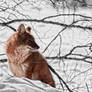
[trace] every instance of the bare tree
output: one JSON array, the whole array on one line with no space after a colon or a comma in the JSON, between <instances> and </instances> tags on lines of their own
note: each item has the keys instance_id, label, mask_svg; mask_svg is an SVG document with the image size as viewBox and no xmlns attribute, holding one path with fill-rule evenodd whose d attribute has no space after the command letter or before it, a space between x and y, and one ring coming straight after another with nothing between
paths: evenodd
<instances>
[{"instance_id":1,"label":"bare tree","mask_svg":"<svg viewBox=\"0 0 92 92\"><path fill-rule=\"evenodd\" d=\"M20 23L24 23L26 25L31 25L35 36L36 36L37 40L41 45L42 43L42 52L46 57L47 60L48 58L49 67L57 77L59 81L57 84L57 86L59 89L58 84L59 82L59 87L61 85L60 89L64 91L63 92L66 90L70 92L76 92L80 91L80 92L84 90L86 92L90 92L91 88L91 74L92 70L91 66L92 62L92 39L87 41L79 43L77 42L72 46L74 40L72 39L71 43L68 36L69 35L67 32L71 33L69 34L74 34L71 32L76 32L74 31L80 32L87 33L88 37L90 37L92 38L92 36L89 36L91 34L92 28L92 24L91 26L92 21L92 17L88 15L80 14L82 13L77 13L77 9L80 5L83 6L87 7L89 6L86 1L87 0L13 0L7 1L9 0L4 0L0 1L0 28L1 42L0 42L2 47L4 46L6 39L7 41L7 36L4 41L1 38L5 35L6 36L5 32L6 33L9 35L12 35L8 33L11 31L16 31L16 25L17 27ZM44 6L48 11L48 7L52 9L57 9L54 14L40 15L41 11L44 11ZM75 11L71 13L70 12L66 13L65 12L66 10L62 13L57 11L64 9L70 9L72 6ZM52 67L54 63L58 64L58 67L59 71L57 71L56 67ZM66 46L66 49L64 44L68 44L70 43L72 47ZM1 59L0 61L5 62L6 62L6 59ZM1 52L0 55L1 56L5 55L5 53ZM62 36L65 36L69 39L66 39ZM45 30L42 31L41 28ZM79 32L80 37L81 39L81 36ZM10 1L13 2L11 4ZM80 38L78 41L81 40ZM39 30L38 28L39 26ZM64 50L65 48L65 52Z\"/></svg>"}]
</instances>

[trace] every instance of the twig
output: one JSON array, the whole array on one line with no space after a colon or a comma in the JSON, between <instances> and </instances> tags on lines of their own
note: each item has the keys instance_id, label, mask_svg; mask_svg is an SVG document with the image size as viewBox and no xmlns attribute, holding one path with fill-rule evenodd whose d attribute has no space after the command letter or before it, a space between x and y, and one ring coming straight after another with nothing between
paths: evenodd
<instances>
[{"instance_id":1,"label":"twig","mask_svg":"<svg viewBox=\"0 0 92 92\"><path fill-rule=\"evenodd\" d=\"M90 92L88 86L88 84L86 82L87 92Z\"/></svg>"},{"instance_id":2,"label":"twig","mask_svg":"<svg viewBox=\"0 0 92 92\"><path fill-rule=\"evenodd\" d=\"M14 31L16 31L16 29L11 26L7 25L5 25Z\"/></svg>"},{"instance_id":3,"label":"twig","mask_svg":"<svg viewBox=\"0 0 92 92\"><path fill-rule=\"evenodd\" d=\"M4 62L3 63L8 61L6 60L8 59L1 59L0 62Z\"/></svg>"},{"instance_id":4,"label":"twig","mask_svg":"<svg viewBox=\"0 0 92 92\"><path fill-rule=\"evenodd\" d=\"M59 75L49 64L48 66L53 73L61 80L66 87L69 92L73 92L66 83Z\"/></svg>"},{"instance_id":5,"label":"twig","mask_svg":"<svg viewBox=\"0 0 92 92\"><path fill-rule=\"evenodd\" d=\"M92 19L92 17L79 14L59 14L57 15L49 16L42 19L43 20L44 20L57 17L64 16L75 16L84 18L88 19Z\"/></svg>"},{"instance_id":6,"label":"twig","mask_svg":"<svg viewBox=\"0 0 92 92\"><path fill-rule=\"evenodd\" d=\"M51 44L58 36L60 33L64 31L67 27L65 27L56 35L46 47L42 53L44 53L48 48Z\"/></svg>"}]
</instances>

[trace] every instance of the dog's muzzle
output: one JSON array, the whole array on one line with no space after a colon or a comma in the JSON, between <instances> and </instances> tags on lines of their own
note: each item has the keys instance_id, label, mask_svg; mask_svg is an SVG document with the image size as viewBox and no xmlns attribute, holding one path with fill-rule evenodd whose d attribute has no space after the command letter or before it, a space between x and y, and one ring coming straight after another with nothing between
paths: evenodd
<instances>
[{"instance_id":1,"label":"dog's muzzle","mask_svg":"<svg viewBox=\"0 0 92 92\"><path fill-rule=\"evenodd\" d=\"M34 47L31 46L32 49L39 49L40 47L34 42L36 41L28 40L33 46Z\"/></svg>"}]
</instances>

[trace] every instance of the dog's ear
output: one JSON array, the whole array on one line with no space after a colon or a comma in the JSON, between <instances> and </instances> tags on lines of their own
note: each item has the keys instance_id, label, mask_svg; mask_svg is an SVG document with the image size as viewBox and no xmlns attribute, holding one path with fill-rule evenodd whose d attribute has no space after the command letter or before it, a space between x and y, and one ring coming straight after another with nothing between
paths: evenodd
<instances>
[{"instance_id":1,"label":"dog's ear","mask_svg":"<svg viewBox=\"0 0 92 92\"><path fill-rule=\"evenodd\" d=\"M26 32L31 33L31 27L27 27L26 30Z\"/></svg>"},{"instance_id":2,"label":"dog's ear","mask_svg":"<svg viewBox=\"0 0 92 92\"><path fill-rule=\"evenodd\" d=\"M17 31L20 35L24 33L26 30L24 26L24 24L20 24L17 30Z\"/></svg>"}]
</instances>

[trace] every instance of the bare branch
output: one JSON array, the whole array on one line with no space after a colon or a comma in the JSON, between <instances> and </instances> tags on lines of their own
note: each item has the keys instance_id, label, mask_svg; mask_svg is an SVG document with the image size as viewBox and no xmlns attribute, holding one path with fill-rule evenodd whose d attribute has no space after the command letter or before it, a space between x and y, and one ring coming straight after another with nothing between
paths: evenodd
<instances>
[{"instance_id":1,"label":"bare branch","mask_svg":"<svg viewBox=\"0 0 92 92\"><path fill-rule=\"evenodd\" d=\"M71 25L62 23L51 21L42 20L36 19L14 19L16 20L12 20L4 23L0 23L0 26L5 26L13 23L22 22L35 22L39 23L52 24L54 25L66 27L67 26L69 28L78 28L82 29L86 30L84 29L91 30L92 30L92 27L88 26L74 25L73 25L69 24Z\"/></svg>"},{"instance_id":2,"label":"bare branch","mask_svg":"<svg viewBox=\"0 0 92 92\"><path fill-rule=\"evenodd\" d=\"M92 19L92 17L79 14L73 14L75 13L71 14L61 14L50 16L44 18L41 20L46 20L46 19L58 17L63 16L74 16L84 18L88 19Z\"/></svg>"},{"instance_id":3,"label":"bare branch","mask_svg":"<svg viewBox=\"0 0 92 92\"><path fill-rule=\"evenodd\" d=\"M14 31L16 31L16 29L9 25L5 25Z\"/></svg>"},{"instance_id":4,"label":"bare branch","mask_svg":"<svg viewBox=\"0 0 92 92\"><path fill-rule=\"evenodd\" d=\"M64 27L52 40L46 47L43 52L44 53L48 48L51 44L58 36L60 33L64 31L67 27Z\"/></svg>"},{"instance_id":5,"label":"bare branch","mask_svg":"<svg viewBox=\"0 0 92 92\"><path fill-rule=\"evenodd\" d=\"M86 82L87 92L91 92L89 90L88 84Z\"/></svg>"},{"instance_id":6,"label":"bare branch","mask_svg":"<svg viewBox=\"0 0 92 92\"><path fill-rule=\"evenodd\" d=\"M66 83L59 75L49 64L48 66L53 73L61 80L68 90L69 92L73 92Z\"/></svg>"},{"instance_id":7,"label":"bare branch","mask_svg":"<svg viewBox=\"0 0 92 92\"><path fill-rule=\"evenodd\" d=\"M8 61L6 60L8 59L1 59L0 62L4 62L3 63Z\"/></svg>"}]
</instances>

